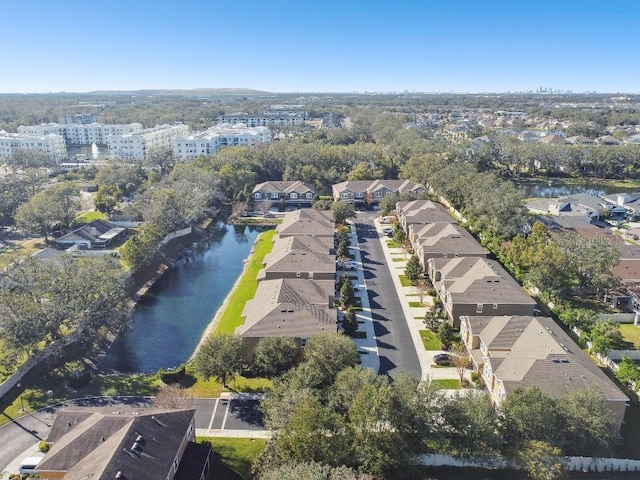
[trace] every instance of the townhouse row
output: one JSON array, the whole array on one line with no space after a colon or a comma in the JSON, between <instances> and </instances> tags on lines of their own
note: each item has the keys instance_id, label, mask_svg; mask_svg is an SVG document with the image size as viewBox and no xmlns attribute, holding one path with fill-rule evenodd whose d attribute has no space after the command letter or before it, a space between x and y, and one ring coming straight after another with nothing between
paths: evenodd
<instances>
[{"instance_id":1,"label":"townhouse row","mask_svg":"<svg viewBox=\"0 0 640 480\"><path fill-rule=\"evenodd\" d=\"M336 283L335 226L332 212L309 209L301 209L285 213L282 223L278 225L273 240L273 249L264 259L263 269L258 274L258 285L255 297L247 302L242 313L243 323L234 333L242 337L249 350L263 337L291 337L302 347L309 337L322 333L337 332L337 311L334 305Z\"/></svg>"},{"instance_id":2,"label":"townhouse row","mask_svg":"<svg viewBox=\"0 0 640 480\"><path fill-rule=\"evenodd\" d=\"M489 252L480 245L471 234L456 221L442 205L428 200L409 201L396 204L398 219L423 267L431 280L449 322L460 330L462 340L469 352L474 370L480 375L495 405L499 407L517 387L535 386L544 392L555 397L594 385L601 389L621 428L629 399L590 359L570 337L550 318L537 316L536 303L499 263L489 257Z\"/></svg>"}]
</instances>

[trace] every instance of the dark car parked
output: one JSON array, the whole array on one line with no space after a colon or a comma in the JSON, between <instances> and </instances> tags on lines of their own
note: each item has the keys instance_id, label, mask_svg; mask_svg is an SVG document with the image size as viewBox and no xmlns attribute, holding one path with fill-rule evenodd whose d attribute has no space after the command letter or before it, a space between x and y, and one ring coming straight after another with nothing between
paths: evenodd
<instances>
[{"instance_id":1,"label":"dark car parked","mask_svg":"<svg viewBox=\"0 0 640 480\"><path fill-rule=\"evenodd\" d=\"M433 358L434 363L438 365L448 366L452 364L452 359L451 355L444 353L440 354L436 354Z\"/></svg>"}]
</instances>

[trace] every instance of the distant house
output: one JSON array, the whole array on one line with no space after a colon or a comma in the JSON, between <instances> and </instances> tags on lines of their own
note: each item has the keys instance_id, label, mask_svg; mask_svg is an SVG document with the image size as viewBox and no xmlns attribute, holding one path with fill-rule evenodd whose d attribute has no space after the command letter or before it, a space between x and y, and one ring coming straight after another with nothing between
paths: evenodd
<instances>
[{"instance_id":1,"label":"distant house","mask_svg":"<svg viewBox=\"0 0 640 480\"><path fill-rule=\"evenodd\" d=\"M592 145L596 143L594 140L584 136L578 135L577 136L567 137L565 141L573 145Z\"/></svg>"},{"instance_id":2,"label":"distant house","mask_svg":"<svg viewBox=\"0 0 640 480\"><path fill-rule=\"evenodd\" d=\"M542 137L540 141L543 143L550 144L566 144L567 142L564 138L558 135L552 134L553 135L549 135Z\"/></svg>"},{"instance_id":3,"label":"distant house","mask_svg":"<svg viewBox=\"0 0 640 480\"><path fill-rule=\"evenodd\" d=\"M298 181L268 181L256 185L252 192L253 199L255 204L263 204L268 203L275 206L283 200L285 206L294 206L298 208L306 207L310 207L316 192L314 187L310 184Z\"/></svg>"},{"instance_id":4,"label":"distant house","mask_svg":"<svg viewBox=\"0 0 640 480\"><path fill-rule=\"evenodd\" d=\"M195 443L194 409L186 410L151 408L76 407L60 410L46 441L51 447L37 467L39 478L73 480L90 479L133 479L140 480L177 479L204 480L209 476L211 452L210 446Z\"/></svg>"},{"instance_id":5,"label":"distant house","mask_svg":"<svg viewBox=\"0 0 640 480\"><path fill-rule=\"evenodd\" d=\"M264 264L264 268L258 273L258 280L264 280L290 278L325 280L335 280L336 270L335 255L331 255L327 253L321 253L298 248L274 248L274 250L265 257Z\"/></svg>"},{"instance_id":6,"label":"distant house","mask_svg":"<svg viewBox=\"0 0 640 480\"><path fill-rule=\"evenodd\" d=\"M469 316L461 316L460 331L462 340L470 353L474 370L478 372L489 392L494 405L499 406L519 387L537 387L546 394L556 397L595 385L599 388L605 397L608 405L616 417L618 431L622 425L629 399L551 318L527 316Z\"/></svg>"},{"instance_id":7,"label":"distant house","mask_svg":"<svg viewBox=\"0 0 640 480\"><path fill-rule=\"evenodd\" d=\"M81 227L57 239L56 243L61 246L70 247L74 245L81 249L104 249L121 239L126 235L126 228L117 226L108 221L99 219Z\"/></svg>"},{"instance_id":8,"label":"distant house","mask_svg":"<svg viewBox=\"0 0 640 480\"><path fill-rule=\"evenodd\" d=\"M387 196L403 193L413 193L417 194L426 191L423 186L409 180L360 180L356 181L348 181L334 184L332 188L334 200L347 202L353 204L370 205L374 205Z\"/></svg>"},{"instance_id":9,"label":"distant house","mask_svg":"<svg viewBox=\"0 0 640 480\"><path fill-rule=\"evenodd\" d=\"M614 137L610 135L604 135L606 136L602 136L595 139L596 143L603 145L607 145L614 146L621 145L623 142Z\"/></svg>"},{"instance_id":10,"label":"distant house","mask_svg":"<svg viewBox=\"0 0 640 480\"><path fill-rule=\"evenodd\" d=\"M306 236L327 237L334 238L335 230L335 224L332 211L323 211L312 209L299 209L285 214L282 223L277 226L276 230L280 238L292 236Z\"/></svg>"},{"instance_id":11,"label":"distant house","mask_svg":"<svg viewBox=\"0 0 640 480\"><path fill-rule=\"evenodd\" d=\"M432 258L427 261L428 273L431 279L449 320L456 327L460 327L460 316L481 315L485 316L506 315L533 315L536 303L510 275L496 261L485 258L471 257L460 257L456 258Z\"/></svg>"}]
</instances>

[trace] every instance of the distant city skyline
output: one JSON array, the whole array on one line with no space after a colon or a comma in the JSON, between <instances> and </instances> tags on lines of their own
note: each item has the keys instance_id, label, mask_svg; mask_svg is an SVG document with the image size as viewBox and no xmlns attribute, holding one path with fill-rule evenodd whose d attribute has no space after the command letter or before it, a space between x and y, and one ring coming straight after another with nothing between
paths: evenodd
<instances>
[{"instance_id":1,"label":"distant city skyline","mask_svg":"<svg viewBox=\"0 0 640 480\"><path fill-rule=\"evenodd\" d=\"M5 58L0 83L0 93L87 92L101 90L186 89L203 88L245 88L276 93L299 92L338 93L363 92L536 92L542 87L559 91L617 93L640 93L640 63L635 56L637 26L640 22L640 2L629 0L609 3L571 0L526 2L496 0L444 2L409 0L393 3L382 0L327 0L319 4L289 0L231 2L187 0L181 2L123 1L98 2L29 0L5 3L0 21L0 40Z\"/></svg>"}]
</instances>

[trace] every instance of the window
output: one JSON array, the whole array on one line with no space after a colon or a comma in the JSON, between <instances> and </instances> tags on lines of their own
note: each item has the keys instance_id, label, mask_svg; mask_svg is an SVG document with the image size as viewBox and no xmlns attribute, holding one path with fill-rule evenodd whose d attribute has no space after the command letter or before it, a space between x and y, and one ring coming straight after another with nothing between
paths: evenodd
<instances>
[{"instance_id":1,"label":"window","mask_svg":"<svg viewBox=\"0 0 640 480\"><path fill-rule=\"evenodd\" d=\"M344 192L345 193L341 193L340 197L343 199L347 199L348 197L348 193Z\"/></svg>"},{"instance_id":2,"label":"window","mask_svg":"<svg viewBox=\"0 0 640 480\"><path fill-rule=\"evenodd\" d=\"M363 192L356 192L355 195L356 198L362 198L363 196Z\"/></svg>"},{"instance_id":3,"label":"window","mask_svg":"<svg viewBox=\"0 0 640 480\"><path fill-rule=\"evenodd\" d=\"M307 342L307 338L303 338L299 339L301 340L301 347L305 347Z\"/></svg>"},{"instance_id":4,"label":"window","mask_svg":"<svg viewBox=\"0 0 640 480\"><path fill-rule=\"evenodd\" d=\"M383 196L382 192L375 192L375 197L377 198L381 198Z\"/></svg>"},{"instance_id":5,"label":"window","mask_svg":"<svg viewBox=\"0 0 640 480\"><path fill-rule=\"evenodd\" d=\"M494 302L493 307L494 310L498 308L498 304L496 302L495 304Z\"/></svg>"},{"instance_id":6,"label":"window","mask_svg":"<svg viewBox=\"0 0 640 480\"><path fill-rule=\"evenodd\" d=\"M311 199L313 198L313 194L312 192L308 192L307 194L306 192L306 197L307 199Z\"/></svg>"},{"instance_id":7,"label":"window","mask_svg":"<svg viewBox=\"0 0 640 480\"><path fill-rule=\"evenodd\" d=\"M482 313L483 309L483 304L477 304L476 309L476 313Z\"/></svg>"},{"instance_id":8,"label":"window","mask_svg":"<svg viewBox=\"0 0 640 480\"><path fill-rule=\"evenodd\" d=\"M260 192L256 192L254 195L254 198L257 199L261 199L262 197L262 196Z\"/></svg>"},{"instance_id":9,"label":"window","mask_svg":"<svg viewBox=\"0 0 640 480\"><path fill-rule=\"evenodd\" d=\"M388 191L384 194L387 196L391 196L393 193L394 192Z\"/></svg>"},{"instance_id":10,"label":"window","mask_svg":"<svg viewBox=\"0 0 640 480\"><path fill-rule=\"evenodd\" d=\"M293 192L290 194L290 198L293 199L297 199L297 193Z\"/></svg>"},{"instance_id":11,"label":"window","mask_svg":"<svg viewBox=\"0 0 640 480\"><path fill-rule=\"evenodd\" d=\"M278 199L279 197L279 193L277 192L272 192L271 194L271 198L274 199Z\"/></svg>"}]
</instances>

